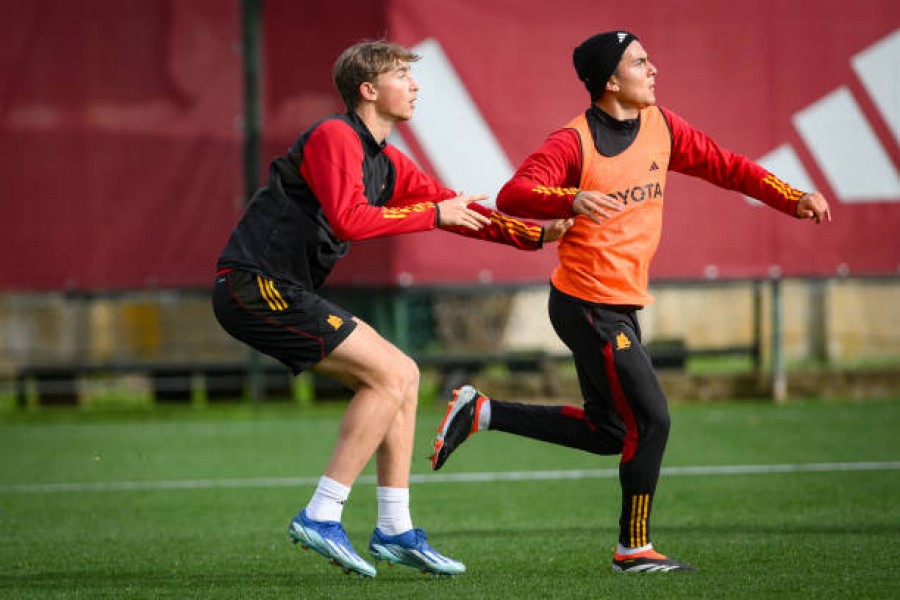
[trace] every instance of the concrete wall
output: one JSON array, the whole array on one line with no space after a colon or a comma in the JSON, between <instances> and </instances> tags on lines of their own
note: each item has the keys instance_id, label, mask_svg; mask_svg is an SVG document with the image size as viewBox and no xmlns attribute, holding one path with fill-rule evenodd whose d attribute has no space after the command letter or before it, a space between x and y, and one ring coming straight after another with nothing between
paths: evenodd
<instances>
[{"instance_id":1,"label":"concrete wall","mask_svg":"<svg viewBox=\"0 0 900 600\"><path fill-rule=\"evenodd\" d=\"M59 294L0 294L0 373L33 364L160 362L207 362L241 360L247 356L245 348L225 334L214 320L207 293L179 294L167 292L152 292L101 297L75 297ZM839 363L900 358L900 279L880 280L849 279L824 281L787 280L783 286L783 335L785 356L790 360L829 358ZM545 289L528 289L511 294L479 292L470 296L435 293L433 305L434 332L445 349L456 351L474 350L479 352L540 349L560 353L567 352L548 322ZM652 289L657 301L640 314L645 341L683 339L690 350L752 344L754 337L754 300L752 283L702 284L698 286L660 285ZM763 286L762 315L763 350L767 350L770 327L771 300L768 286Z\"/></svg>"},{"instance_id":2,"label":"concrete wall","mask_svg":"<svg viewBox=\"0 0 900 600\"><path fill-rule=\"evenodd\" d=\"M896 279L843 279L839 280L785 280L782 285L782 337L785 356L790 360L829 359L837 363L900 358L900 282ZM683 339L689 349L708 349L752 344L754 339L754 288L751 282L730 283L725 282L694 285L659 285L650 289L657 301L639 313L645 342L670 339ZM540 348L549 351L565 351L549 324L546 307L547 290L530 290L516 293L511 309L501 346L508 349ZM760 321L764 358L770 350L772 299L770 286L765 282L761 289Z\"/></svg>"},{"instance_id":3,"label":"concrete wall","mask_svg":"<svg viewBox=\"0 0 900 600\"><path fill-rule=\"evenodd\" d=\"M0 295L0 363L7 369L36 364L95 364L99 363L213 361L243 357L245 352L241 346L224 333L215 321L208 296L203 294L147 293L102 297L73 297L58 293L10 294Z\"/></svg>"}]
</instances>

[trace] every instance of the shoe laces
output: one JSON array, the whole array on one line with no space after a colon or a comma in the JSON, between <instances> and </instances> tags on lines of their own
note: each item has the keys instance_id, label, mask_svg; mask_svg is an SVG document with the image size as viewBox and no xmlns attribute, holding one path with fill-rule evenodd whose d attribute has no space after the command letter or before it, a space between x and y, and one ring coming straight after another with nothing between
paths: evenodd
<instances>
[{"instance_id":1,"label":"shoe laces","mask_svg":"<svg viewBox=\"0 0 900 600\"><path fill-rule=\"evenodd\" d=\"M416 528L412 530L414 540L413 547L420 548L422 547L429 548L427 541L428 536L424 530L420 528Z\"/></svg>"},{"instance_id":2,"label":"shoe laces","mask_svg":"<svg viewBox=\"0 0 900 600\"><path fill-rule=\"evenodd\" d=\"M352 547L345 530L340 522L334 522L332 523L328 523L322 528L326 529L331 536L341 543Z\"/></svg>"}]
</instances>

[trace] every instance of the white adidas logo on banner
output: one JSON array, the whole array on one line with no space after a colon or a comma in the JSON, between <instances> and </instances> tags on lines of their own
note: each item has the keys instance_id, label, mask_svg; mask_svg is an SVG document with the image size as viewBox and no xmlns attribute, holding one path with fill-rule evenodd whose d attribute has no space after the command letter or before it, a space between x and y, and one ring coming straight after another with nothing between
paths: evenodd
<instances>
[{"instance_id":1,"label":"white adidas logo on banner","mask_svg":"<svg viewBox=\"0 0 900 600\"><path fill-rule=\"evenodd\" d=\"M842 86L794 115L792 123L840 202L847 203L880 202L900 202L900 176L892 160L848 88ZM898 30L851 58L851 63L864 88L888 126L895 143L900 143L900 37ZM785 144L758 159L759 164L798 189L813 190L817 188L791 144ZM760 205L757 201L747 198L751 204Z\"/></svg>"},{"instance_id":2,"label":"white adidas logo on banner","mask_svg":"<svg viewBox=\"0 0 900 600\"><path fill-rule=\"evenodd\" d=\"M484 204L492 205L494 196L515 171L437 40L429 38L413 48L422 58L416 75L429 101L418 104L416 117L407 124L438 176L447 187L472 193L487 193L492 197ZM892 160L848 88L842 86L794 115L793 124L836 196L835 200L845 203L900 202L900 176ZM853 57L851 62L867 93L886 122L896 143L900 140L900 29ZM764 167L798 189L813 190L818 188L791 144L783 144L756 160ZM395 130L389 141L412 157L401 133ZM621 42L627 36L626 32L617 32ZM760 205L757 201L747 198L751 204Z\"/></svg>"}]
</instances>

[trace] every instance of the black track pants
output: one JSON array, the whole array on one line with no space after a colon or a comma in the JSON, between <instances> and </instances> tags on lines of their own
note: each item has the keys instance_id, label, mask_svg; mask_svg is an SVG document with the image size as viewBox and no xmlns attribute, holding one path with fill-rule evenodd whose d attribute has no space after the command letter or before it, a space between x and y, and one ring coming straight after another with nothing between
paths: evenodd
<instances>
[{"instance_id":1,"label":"black track pants","mask_svg":"<svg viewBox=\"0 0 900 600\"><path fill-rule=\"evenodd\" d=\"M648 521L670 426L667 402L646 350L642 344L640 329L634 310L615 306L588 304L551 289L549 305L550 319L559 337L573 352L585 408L566 406L539 406L492 401L490 428L603 455L622 454L619 471L622 494L619 541L625 546L638 547L649 543Z\"/></svg>"}]
</instances>

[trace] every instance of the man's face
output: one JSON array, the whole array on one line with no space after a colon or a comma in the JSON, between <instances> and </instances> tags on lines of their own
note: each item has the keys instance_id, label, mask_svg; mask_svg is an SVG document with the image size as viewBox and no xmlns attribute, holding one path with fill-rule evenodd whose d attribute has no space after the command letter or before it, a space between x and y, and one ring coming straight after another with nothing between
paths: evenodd
<instances>
[{"instance_id":1,"label":"man's face","mask_svg":"<svg viewBox=\"0 0 900 600\"><path fill-rule=\"evenodd\" d=\"M373 85L378 94L375 103L377 111L381 114L399 121L406 121L412 118L414 105L419 88L417 83L411 74L409 65L405 62L399 62L392 69L378 75Z\"/></svg>"},{"instance_id":2,"label":"man's face","mask_svg":"<svg viewBox=\"0 0 900 600\"><path fill-rule=\"evenodd\" d=\"M655 104L655 78L657 74L657 69L649 60L646 52L638 40L634 40L626 49L619 63L615 72L610 78L610 82L618 86L618 90L615 95L620 104L641 109Z\"/></svg>"}]
</instances>

